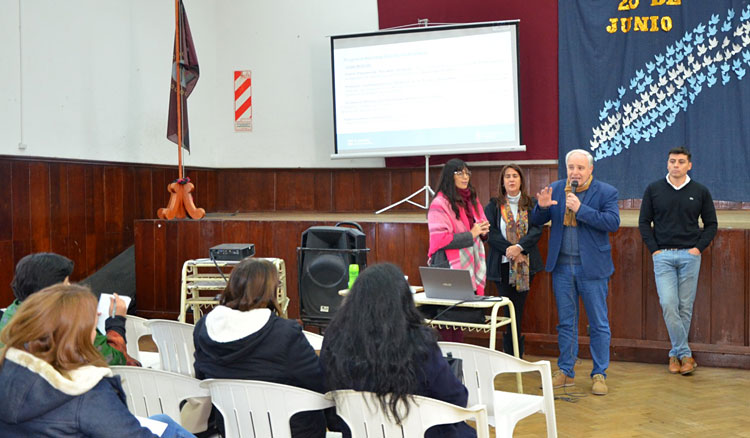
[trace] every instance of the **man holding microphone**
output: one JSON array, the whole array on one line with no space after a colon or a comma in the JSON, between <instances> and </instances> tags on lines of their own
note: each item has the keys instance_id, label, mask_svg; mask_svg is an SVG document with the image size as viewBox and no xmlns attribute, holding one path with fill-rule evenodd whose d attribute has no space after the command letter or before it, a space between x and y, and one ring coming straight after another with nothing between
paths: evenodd
<instances>
[{"instance_id":1,"label":"man holding microphone","mask_svg":"<svg viewBox=\"0 0 750 438\"><path fill-rule=\"evenodd\" d=\"M578 326L579 298L583 300L590 327L590 350L593 361L592 380L592 394L607 395L606 373L609 363L610 332L607 309L608 280L614 271L609 234L619 229L618 191L612 186L593 178L593 156L585 150L575 149L566 154L567 179L554 182L536 194L538 202L530 217L530 221L537 226L551 221L546 270L552 273L553 287L558 314L558 344L559 348L558 369L553 375L554 388L574 386L574 368L578 352Z\"/></svg>"}]
</instances>

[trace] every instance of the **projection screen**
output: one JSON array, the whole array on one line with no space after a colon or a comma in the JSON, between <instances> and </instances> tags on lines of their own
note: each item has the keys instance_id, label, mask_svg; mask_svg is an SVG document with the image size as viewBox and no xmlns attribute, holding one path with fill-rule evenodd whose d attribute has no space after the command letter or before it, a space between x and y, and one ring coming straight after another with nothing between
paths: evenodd
<instances>
[{"instance_id":1,"label":"projection screen","mask_svg":"<svg viewBox=\"0 0 750 438\"><path fill-rule=\"evenodd\" d=\"M335 151L331 158L383 157L513 151L526 150L521 141L517 35L518 23L510 21L428 27L331 37Z\"/></svg>"}]
</instances>

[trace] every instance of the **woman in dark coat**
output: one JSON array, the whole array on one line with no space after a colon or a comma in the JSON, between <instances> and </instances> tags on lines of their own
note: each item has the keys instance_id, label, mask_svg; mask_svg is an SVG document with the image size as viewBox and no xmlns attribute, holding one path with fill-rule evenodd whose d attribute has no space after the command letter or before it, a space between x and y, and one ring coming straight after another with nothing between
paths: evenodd
<instances>
[{"instance_id":1,"label":"woman in dark coat","mask_svg":"<svg viewBox=\"0 0 750 438\"><path fill-rule=\"evenodd\" d=\"M276 297L278 280L276 268L268 261L248 258L237 265L233 270L219 305L197 322L194 331L195 359L194 368L198 379L215 378L258 380L299 387L324 393L323 375L318 356L304 336L300 325L296 321L279 318ZM326 430L325 418L321 410L296 414L291 418L290 425L294 438L324 437ZM217 419L217 428L223 430L223 422Z\"/></svg>"},{"instance_id":2,"label":"woman in dark coat","mask_svg":"<svg viewBox=\"0 0 750 438\"><path fill-rule=\"evenodd\" d=\"M498 184L497 196L492 198L485 208L485 214L490 224L489 242L490 252L487 261L487 278L495 282L500 296L508 297L513 302L519 345L519 355L523 356L524 346L524 338L521 334L522 323L525 302L535 273L542 269L543 265L537 244L543 227L529 223L528 217L536 201L528 195L523 173L520 167L514 164L509 164L502 168ZM503 341L504 352L513 354L511 328L508 324Z\"/></svg>"},{"instance_id":3,"label":"woman in dark coat","mask_svg":"<svg viewBox=\"0 0 750 438\"><path fill-rule=\"evenodd\" d=\"M393 264L380 264L369 267L358 277L343 304L337 312L326 332L321 353L321 361L325 370L327 390L348 389L375 392L383 409L391 412L396 419L401 418L396 408L398 402L410 403L409 395L421 395L465 407L468 399L468 391L452 372L437 343L435 331L424 325L422 316L416 309L410 289L401 270ZM476 437L476 431L464 422L430 428L425 436L429 438L463 438ZM349 431L342 423L345 438L349 436Z\"/></svg>"}]
</instances>

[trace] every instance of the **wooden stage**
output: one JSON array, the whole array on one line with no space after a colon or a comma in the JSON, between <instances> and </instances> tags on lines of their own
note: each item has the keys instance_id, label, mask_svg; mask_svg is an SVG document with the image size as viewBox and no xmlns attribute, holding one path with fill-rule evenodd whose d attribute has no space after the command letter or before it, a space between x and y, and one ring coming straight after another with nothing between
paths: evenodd
<instances>
[{"instance_id":1,"label":"wooden stage","mask_svg":"<svg viewBox=\"0 0 750 438\"><path fill-rule=\"evenodd\" d=\"M381 215L354 213L277 212L263 213L211 214L201 220L135 220L137 301L138 313L143 317L176 319L179 311L181 266L185 260L208 257L208 248L223 243L255 243L257 256L283 258L286 262L290 317L299 317L299 304L297 286L297 249L303 231L312 226L333 225L337 222L356 221L363 227L369 249L368 263L391 262L401 267L416 285L419 281L418 265L425 265L428 239L425 211L385 213ZM711 246L704 252L690 338L696 360L702 365L732 367L750 369L750 217L750 211L719 210L720 229ZM612 360L666 363L669 342L655 288L650 254L644 246L637 228L638 210L621 210L621 227L611 238L616 271L610 280L609 312L612 335ZM526 306L522 331L526 337L526 351L531 354L556 356L556 312L549 274L540 272L535 278ZM581 336L579 356L588 357L588 336ZM546 229L539 244L541 252L546 255L548 234ZM586 335L587 321L582 312L578 332ZM489 285L489 293L494 293L494 285Z\"/></svg>"},{"instance_id":2,"label":"wooden stage","mask_svg":"<svg viewBox=\"0 0 750 438\"><path fill-rule=\"evenodd\" d=\"M261 221L288 221L321 222L351 221L365 223L427 223L426 211L418 212L386 212L379 215L372 213L330 213L308 212L266 212L244 213L208 213L204 220L238 220ZM717 210L719 227L723 229L750 229L750 210ZM637 227L639 210L626 209L620 211L621 221L621 227Z\"/></svg>"}]
</instances>

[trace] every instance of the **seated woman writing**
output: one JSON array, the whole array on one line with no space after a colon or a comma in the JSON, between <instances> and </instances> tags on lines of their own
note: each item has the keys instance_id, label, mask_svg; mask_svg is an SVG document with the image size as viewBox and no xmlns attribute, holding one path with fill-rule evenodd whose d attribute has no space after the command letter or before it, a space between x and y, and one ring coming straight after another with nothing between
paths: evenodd
<instances>
[{"instance_id":1,"label":"seated woman writing","mask_svg":"<svg viewBox=\"0 0 750 438\"><path fill-rule=\"evenodd\" d=\"M10 322L18 307L31 295L49 286L59 283L68 283L74 267L73 261L61 255L53 253L33 253L24 257L17 263L13 280L11 284L15 299L0 319L0 330ZM127 309L123 300L115 294L108 315L102 315L105 320L105 333L98 332L94 341L94 345L109 365L125 365L140 366L139 362L128 355L125 338L125 317Z\"/></svg>"}]
</instances>

